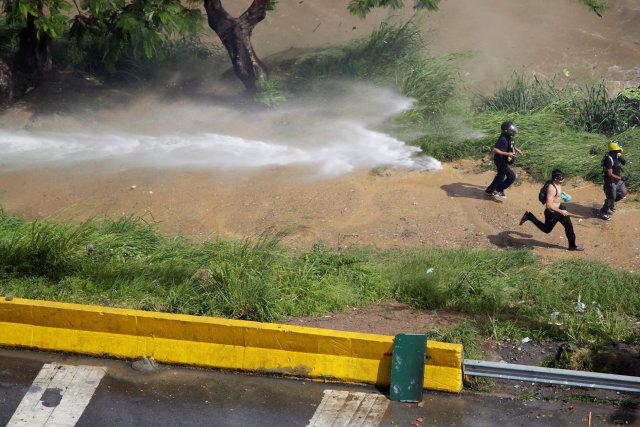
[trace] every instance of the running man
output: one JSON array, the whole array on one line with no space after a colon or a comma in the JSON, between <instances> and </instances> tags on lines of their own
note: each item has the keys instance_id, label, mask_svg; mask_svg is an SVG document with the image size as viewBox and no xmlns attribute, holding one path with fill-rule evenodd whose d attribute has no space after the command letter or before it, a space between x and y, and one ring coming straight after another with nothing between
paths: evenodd
<instances>
[{"instance_id":1,"label":"running man","mask_svg":"<svg viewBox=\"0 0 640 427\"><path fill-rule=\"evenodd\" d=\"M543 223L539 220L531 212L526 211L519 222L522 226L526 221L530 221L539 229L546 234L550 233L558 222L563 225L569 245L568 251L583 251L585 247L576 245L576 239L569 213L562 203L562 185L565 177L562 171L557 169L552 172L551 181L547 188L546 202L544 213L545 222Z\"/></svg>"},{"instance_id":2,"label":"running man","mask_svg":"<svg viewBox=\"0 0 640 427\"><path fill-rule=\"evenodd\" d=\"M501 124L501 133L492 151L494 154L494 163L497 169L496 176L485 191L486 195L496 197L506 198L504 191L516 180L516 173L508 166L514 162L516 154L525 155L522 151L515 147L513 139L517 132L515 124L511 121L507 121Z\"/></svg>"}]
</instances>

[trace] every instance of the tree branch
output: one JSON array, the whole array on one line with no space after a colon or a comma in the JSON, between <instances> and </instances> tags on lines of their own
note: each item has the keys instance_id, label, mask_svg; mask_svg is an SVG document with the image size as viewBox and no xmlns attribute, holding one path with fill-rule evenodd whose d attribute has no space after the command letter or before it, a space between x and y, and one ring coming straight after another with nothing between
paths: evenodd
<instances>
[{"instance_id":1,"label":"tree branch","mask_svg":"<svg viewBox=\"0 0 640 427\"><path fill-rule=\"evenodd\" d=\"M253 0L252 4L249 7L240 17L240 21L247 23L251 29L258 23L263 20L266 16L266 11L269 0Z\"/></svg>"},{"instance_id":2,"label":"tree branch","mask_svg":"<svg viewBox=\"0 0 640 427\"><path fill-rule=\"evenodd\" d=\"M207 13L208 21L209 26L220 36L226 32L233 24L234 19L224 8L220 0L204 0L204 6Z\"/></svg>"}]
</instances>

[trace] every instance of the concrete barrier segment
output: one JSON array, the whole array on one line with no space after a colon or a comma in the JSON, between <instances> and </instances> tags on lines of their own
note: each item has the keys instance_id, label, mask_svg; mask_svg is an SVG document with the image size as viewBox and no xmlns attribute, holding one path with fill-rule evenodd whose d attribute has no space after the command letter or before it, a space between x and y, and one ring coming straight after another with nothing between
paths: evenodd
<instances>
[{"instance_id":1,"label":"concrete barrier segment","mask_svg":"<svg viewBox=\"0 0 640 427\"><path fill-rule=\"evenodd\" d=\"M318 379L386 385L390 384L391 360L394 338L390 336L338 331L288 325L154 312L66 303L0 297L0 346L17 347L129 359L149 357L159 362ZM428 341L424 380L425 388L439 391L458 392L462 389L462 345Z\"/></svg>"}]
</instances>

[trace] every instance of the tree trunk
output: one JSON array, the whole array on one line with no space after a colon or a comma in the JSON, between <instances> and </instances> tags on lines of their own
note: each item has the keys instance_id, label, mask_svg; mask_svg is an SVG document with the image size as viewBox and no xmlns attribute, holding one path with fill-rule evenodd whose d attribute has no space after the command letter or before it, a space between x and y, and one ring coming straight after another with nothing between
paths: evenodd
<instances>
[{"instance_id":1,"label":"tree trunk","mask_svg":"<svg viewBox=\"0 0 640 427\"><path fill-rule=\"evenodd\" d=\"M44 33L39 39L37 36L37 29L35 23L35 18L32 14L27 14L27 25L19 33L19 44L15 59L14 65L16 70L24 73L31 77L41 77L45 72L52 70L51 40L49 36ZM38 9L39 13L43 15L42 4L40 3Z\"/></svg>"},{"instance_id":2,"label":"tree trunk","mask_svg":"<svg viewBox=\"0 0 640 427\"><path fill-rule=\"evenodd\" d=\"M0 108L8 104L12 101L13 97L13 80L12 71L8 61L3 57L0 56Z\"/></svg>"},{"instance_id":3,"label":"tree trunk","mask_svg":"<svg viewBox=\"0 0 640 427\"><path fill-rule=\"evenodd\" d=\"M254 0L247 10L238 18L231 17L223 7L220 0L204 0L204 5L207 12L209 27L214 30L227 50L231 60L235 74L242 82L247 89L255 92L259 80L267 77L267 69L265 65L257 56L251 44L251 35L255 26L266 17L266 8L268 0Z\"/></svg>"}]
</instances>

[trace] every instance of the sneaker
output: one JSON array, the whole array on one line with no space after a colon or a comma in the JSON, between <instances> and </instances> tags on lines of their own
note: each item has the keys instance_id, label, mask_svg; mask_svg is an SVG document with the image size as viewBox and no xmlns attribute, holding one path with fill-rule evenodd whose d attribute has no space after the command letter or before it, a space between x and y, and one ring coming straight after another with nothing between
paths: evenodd
<instances>
[{"instance_id":1,"label":"sneaker","mask_svg":"<svg viewBox=\"0 0 640 427\"><path fill-rule=\"evenodd\" d=\"M528 219L528 216L529 212L527 211L526 210L522 217L519 223L519 225L523 225Z\"/></svg>"},{"instance_id":2,"label":"sneaker","mask_svg":"<svg viewBox=\"0 0 640 427\"><path fill-rule=\"evenodd\" d=\"M496 192L494 191L485 191L485 195L488 197L494 197L496 194Z\"/></svg>"},{"instance_id":3,"label":"sneaker","mask_svg":"<svg viewBox=\"0 0 640 427\"><path fill-rule=\"evenodd\" d=\"M569 247L568 250L571 251L584 251L584 247L582 246L577 246L575 247Z\"/></svg>"},{"instance_id":4,"label":"sneaker","mask_svg":"<svg viewBox=\"0 0 640 427\"><path fill-rule=\"evenodd\" d=\"M495 195L502 198L507 198L507 197L504 192L505 191L497 191L493 194Z\"/></svg>"},{"instance_id":5,"label":"sneaker","mask_svg":"<svg viewBox=\"0 0 640 427\"><path fill-rule=\"evenodd\" d=\"M607 221L611 219L611 215L610 215L606 213L601 213L600 218Z\"/></svg>"}]
</instances>

